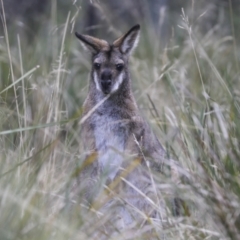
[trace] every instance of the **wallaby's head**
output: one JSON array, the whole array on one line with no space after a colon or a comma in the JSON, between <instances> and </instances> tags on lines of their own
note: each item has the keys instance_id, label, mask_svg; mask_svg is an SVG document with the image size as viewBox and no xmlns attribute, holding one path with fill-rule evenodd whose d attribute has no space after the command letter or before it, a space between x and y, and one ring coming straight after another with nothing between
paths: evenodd
<instances>
[{"instance_id":1,"label":"wallaby's head","mask_svg":"<svg viewBox=\"0 0 240 240\"><path fill-rule=\"evenodd\" d=\"M131 53L136 46L137 46L140 28L140 25L136 25L129 30L126 34L116 40L111 44L104 40L96 38L91 36L75 33L77 38L81 41L86 48L91 51L92 57L92 80L96 87L96 89L104 94L108 94L116 92L119 90L124 81L129 81L128 76L128 60Z\"/></svg>"}]
</instances>

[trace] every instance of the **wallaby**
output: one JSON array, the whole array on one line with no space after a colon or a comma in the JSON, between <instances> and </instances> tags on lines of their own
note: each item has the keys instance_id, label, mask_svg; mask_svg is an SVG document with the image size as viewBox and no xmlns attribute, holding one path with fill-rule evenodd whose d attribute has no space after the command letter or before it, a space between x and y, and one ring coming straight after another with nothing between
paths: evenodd
<instances>
[{"instance_id":1,"label":"wallaby","mask_svg":"<svg viewBox=\"0 0 240 240\"><path fill-rule=\"evenodd\" d=\"M76 36L91 53L92 57L92 67L91 71L88 95L84 103L84 113L82 121L81 138L83 141L84 149L89 153L84 164L87 173L85 176L89 180L86 185L87 191L87 197L90 201L97 188L94 188L99 180L99 176L105 177L105 184L108 186L114 186L117 188L111 190L121 191L125 204L143 212L146 216L155 217L159 198L153 186L153 180L151 176L151 171L162 171L162 167L167 161L166 152L158 140L140 114L132 92L130 75L129 70L129 58L134 49L137 45L139 39L140 25L135 25L125 34L116 40L111 44L106 41L90 36L80 34L76 32ZM138 215L122 207L119 214L125 225L131 223Z\"/></svg>"}]
</instances>

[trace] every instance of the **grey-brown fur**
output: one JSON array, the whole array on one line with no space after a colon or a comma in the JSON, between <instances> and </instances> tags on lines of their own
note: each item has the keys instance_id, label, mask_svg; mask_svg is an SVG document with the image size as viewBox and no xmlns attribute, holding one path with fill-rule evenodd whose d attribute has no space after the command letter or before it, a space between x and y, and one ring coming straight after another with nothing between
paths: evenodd
<instances>
[{"instance_id":1,"label":"grey-brown fur","mask_svg":"<svg viewBox=\"0 0 240 240\"><path fill-rule=\"evenodd\" d=\"M105 177L105 183L109 186L113 186L114 181L118 183L112 190L118 194L129 204L144 212L148 216L155 217L156 211L149 201L134 189L128 185L127 181L134 185L138 189L158 204L156 194L154 193L147 161L149 162L151 171L161 171L163 163L166 159L165 155L165 151L140 114L132 92L131 85L128 62L130 54L135 46L141 26L137 25L120 38L116 40L112 45L103 40L84 35L75 34L92 53L92 67L88 95L84 104L84 116L87 116L92 109L102 100L107 97L107 99L83 122L81 139L83 139L84 149L88 152L87 162L91 154L96 157L92 163L87 165L84 171L84 182L83 184L86 188L86 196L89 201L94 201L93 196L97 195L95 186L99 183L100 179ZM121 218L123 225L127 225L132 222L134 218L140 219L140 216L133 211L127 210L127 206L121 208L117 214ZM118 181L123 177L126 181ZM118 69L118 63L122 66ZM104 84L106 80L109 84ZM132 166L136 163L135 167Z\"/></svg>"}]
</instances>

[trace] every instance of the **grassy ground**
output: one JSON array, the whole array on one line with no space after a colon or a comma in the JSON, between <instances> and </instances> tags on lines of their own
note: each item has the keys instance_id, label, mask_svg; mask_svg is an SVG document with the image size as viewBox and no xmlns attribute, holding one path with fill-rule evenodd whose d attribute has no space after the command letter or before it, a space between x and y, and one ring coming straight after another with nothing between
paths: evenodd
<instances>
[{"instance_id":1,"label":"grassy ground","mask_svg":"<svg viewBox=\"0 0 240 240\"><path fill-rule=\"evenodd\" d=\"M131 60L132 77L135 96L142 112L171 156L182 164L182 171L189 176L190 182L177 184L168 180L162 184L155 175L157 190L171 189L185 200L187 206L184 217L173 218L169 209L163 229L157 222L150 225L159 240L164 232L167 239L240 239L240 190L239 165L240 112L239 53L238 35L236 25L239 19L235 17L235 8L231 9L231 0L223 13L227 13L207 31L202 31L200 21L203 17L207 4L193 13L188 21L188 11L179 12L166 49L158 49L158 41L151 31L144 31L138 48ZM0 207L0 239L98 239L96 233L100 228L99 223L111 223L111 211L104 216L99 212L87 210L70 194L71 186L74 181L74 171L81 163L83 156L79 134L82 102L86 96L90 63L73 33L76 19L81 18L83 10L73 5L69 9L69 13L61 13L52 0L51 9L39 30L32 33L31 39L14 31L14 27L5 23L3 14L4 35L0 40ZM132 236L127 233L116 234L110 239L143 239L144 229L139 228ZM224 24L226 19L229 24Z\"/></svg>"}]
</instances>

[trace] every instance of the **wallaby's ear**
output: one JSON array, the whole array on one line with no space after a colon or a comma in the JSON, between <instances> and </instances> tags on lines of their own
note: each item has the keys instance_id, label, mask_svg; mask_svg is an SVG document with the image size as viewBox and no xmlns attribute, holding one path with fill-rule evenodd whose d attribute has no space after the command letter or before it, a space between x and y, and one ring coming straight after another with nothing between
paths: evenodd
<instances>
[{"instance_id":1,"label":"wallaby's ear","mask_svg":"<svg viewBox=\"0 0 240 240\"><path fill-rule=\"evenodd\" d=\"M134 49L137 46L139 38L140 26L139 24L138 24L133 27L125 34L121 37L114 41L113 45L114 47L118 47L120 51L124 54L128 54L129 55Z\"/></svg>"},{"instance_id":2,"label":"wallaby's ear","mask_svg":"<svg viewBox=\"0 0 240 240\"><path fill-rule=\"evenodd\" d=\"M94 54L98 53L100 51L105 48L108 48L109 44L104 40L99 39L88 35L83 35L76 32L75 33L76 37L83 43L84 48L89 50Z\"/></svg>"}]
</instances>

